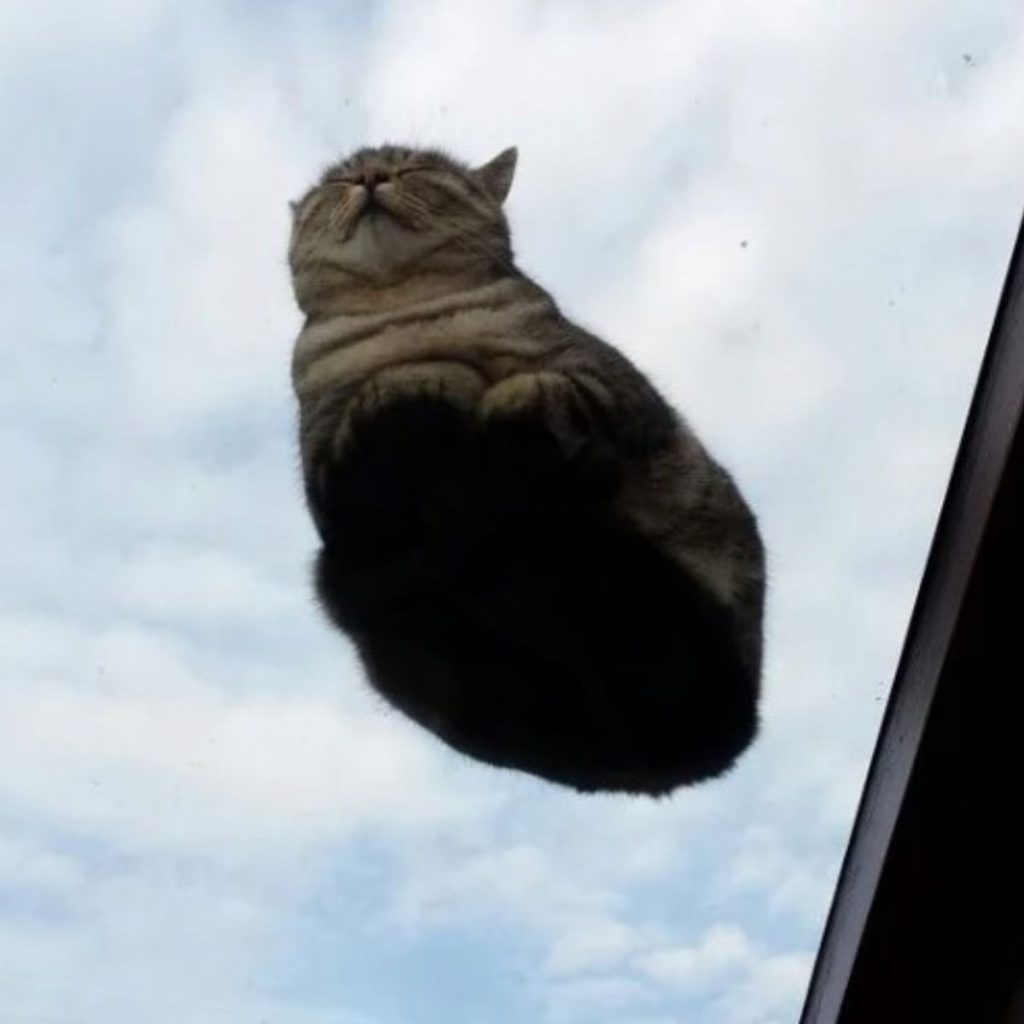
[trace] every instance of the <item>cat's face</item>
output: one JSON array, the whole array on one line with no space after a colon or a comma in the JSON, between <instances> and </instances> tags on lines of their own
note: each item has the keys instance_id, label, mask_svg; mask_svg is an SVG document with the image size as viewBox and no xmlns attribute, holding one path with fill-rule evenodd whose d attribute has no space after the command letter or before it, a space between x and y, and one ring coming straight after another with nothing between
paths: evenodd
<instances>
[{"instance_id":1,"label":"cat's face","mask_svg":"<svg viewBox=\"0 0 1024 1024\"><path fill-rule=\"evenodd\" d=\"M467 261L487 257L500 261L509 255L508 227L501 207L513 180L516 150L510 148L482 167L472 169L437 151L388 146L362 149L328 168L314 187L294 205L289 258L298 293L302 278L340 271L365 281L391 283L431 263L457 269L460 258Z\"/></svg>"}]
</instances>

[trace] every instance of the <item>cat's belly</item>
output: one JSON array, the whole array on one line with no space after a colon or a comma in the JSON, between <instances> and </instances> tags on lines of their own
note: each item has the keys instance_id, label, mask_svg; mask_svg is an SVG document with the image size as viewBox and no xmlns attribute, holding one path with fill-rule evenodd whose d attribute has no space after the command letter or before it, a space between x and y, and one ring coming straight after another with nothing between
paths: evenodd
<instances>
[{"instance_id":1,"label":"cat's belly","mask_svg":"<svg viewBox=\"0 0 1024 1024\"><path fill-rule=\"evenodd\" d=\"M468 545L453 558L430 559L438 553L412 548L408 559L392 562L392 576L376 575L374 591L362 590L360 607L352 607L354 578L338 565L329 544L318 563L318 590L326 608L355 641L374 687L393 704L455 749L492 764L522 770L577 789L661 793L723 772L750 742L756 729L757 681L738 656L730 615L697 584L646 542L601 524L539 517Z\"/></svg>"},{"instance_id":2,"label":"cat's belly","mask_svg":"<svg viewBox=\"0 0 1024 1024\"><path fill-rule=\"evenodd\" d=\"M324 455L308 491L324 543L317 565L317 590L328 616L355 640L373 684L390 702L456 749L494 764L516 768L583 790L605 789L658 793L723 772L755 735L758 681L737 640L734 615L706 586L621 515L617 480L588 472L586 463L571 463L539 426L519 422L511 431L484 429L474 411L421 395L382 407L341 456Z\"/></svg>"}]
</instances>

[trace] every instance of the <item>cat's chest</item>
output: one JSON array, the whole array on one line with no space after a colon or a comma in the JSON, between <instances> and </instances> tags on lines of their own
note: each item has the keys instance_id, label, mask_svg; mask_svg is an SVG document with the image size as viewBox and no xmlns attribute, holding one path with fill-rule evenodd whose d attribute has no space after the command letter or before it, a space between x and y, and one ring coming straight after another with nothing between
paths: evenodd
<instances>
[{"instance_id":1,"label":"cat's chest","mask_svg":"<svg viewBox=\"0 0 1024 1024\"><path fill-rule=\"evenodd\" d=\"M334 384L350 384L385 368L410 362L443 360L465 363L488 379L497 380L535 365L554 345L538 318L541 304L512 302L494 306L475 306L416 317L398 317L389 322L385 317L360 329L350 324L340 324L333 335L328 330L304 331L297 342L293 362L293 381L298 396L319 391Z\"/></svg>"}]
</instances>

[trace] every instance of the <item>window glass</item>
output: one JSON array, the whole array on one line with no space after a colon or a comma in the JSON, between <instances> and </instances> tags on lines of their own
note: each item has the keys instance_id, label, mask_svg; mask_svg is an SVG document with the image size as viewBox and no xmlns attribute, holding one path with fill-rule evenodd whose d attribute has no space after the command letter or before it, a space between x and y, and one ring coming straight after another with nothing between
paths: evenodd
<instances>
[{"instance_id":1,"label":"window glass","mask_svg":"<svg viewBox=\"0 0 1024 1024\"><path fill-rule=\"evenodd\" d=\"M1024 21L1017 3L923 0L883 4L516 2L104 3L80 6L8 3L0 16L0 118L4 131L0 306L0 983L5 1021L368 1024L487 1022L789 1024L798 1013L1013 242L1023 194ZM318 614L308 580L316 539L302 500L288 362L300 321L286 271L289 207L326 163L357 145L387 141L439 144L475 163L517 144L520 158L508 206L518 261L579 321L617 345L652 377L736 478L759 518L768 552L769 588L761 736L728 776L661 800L584 795L460 758L372 696L350 647Z\"/></svg>"}]
</instances>

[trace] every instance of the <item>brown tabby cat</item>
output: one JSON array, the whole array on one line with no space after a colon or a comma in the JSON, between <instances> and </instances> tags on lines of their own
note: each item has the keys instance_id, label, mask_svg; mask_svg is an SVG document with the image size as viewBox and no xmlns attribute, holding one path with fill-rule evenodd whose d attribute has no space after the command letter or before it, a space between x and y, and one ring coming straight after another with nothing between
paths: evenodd
<instances>
[{"instance_id":1,"label":"brown tabby cat","mask_svg":"<svg viewBox=\"0 0 1024 1024\"><path fill-rule=\"evenodd\" d=\"M373 685L393 704L463 753L582 789L660 793L726 771L757 732L765 558L754 518L731 480L643 375L618 351L565 318L550 295L515 267L504 209L517 158L512 148L475 170L434 149L363 148L328 169L295 209L289 256L296 298L306 317L293 360L307 501L323 543L316 567L316 589L327 615L353 639Z\"/></svg>"}]
</instances>

